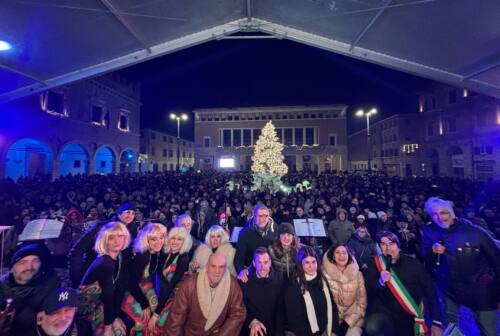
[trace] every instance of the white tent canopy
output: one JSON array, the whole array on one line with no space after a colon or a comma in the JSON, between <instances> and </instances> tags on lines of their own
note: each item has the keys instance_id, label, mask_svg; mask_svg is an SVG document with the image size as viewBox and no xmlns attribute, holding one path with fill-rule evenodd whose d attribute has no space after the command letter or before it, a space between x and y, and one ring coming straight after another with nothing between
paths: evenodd
<instances>
[{"instance_id":1,"label":"white tent canopy","mask_svg":"<svg viewBox=\"0 0 500 336\"><path fill-rule=\"evenodd\" d=\"M500 1L495 0L172 0L9 0L0 2L0 39L12 44L11 50L0 52L0 101L10 100L74 81L112 71L211 40L227 38L263 38L262 34L258 35L233 36L237 32L265 33L264 38L289 39L402 71L500 98Z\"/></svg>"}]
</instances>

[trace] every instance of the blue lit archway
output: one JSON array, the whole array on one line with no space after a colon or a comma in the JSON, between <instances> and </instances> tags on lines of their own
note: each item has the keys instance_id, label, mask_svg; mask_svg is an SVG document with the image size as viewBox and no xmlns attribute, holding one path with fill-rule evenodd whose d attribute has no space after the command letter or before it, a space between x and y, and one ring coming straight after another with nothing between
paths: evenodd
<instances>
[{"instance_id":1,"label":"blue lit archway","mask_svg":"<svg viewBox=\"0 0 500 336\"><path fill-rule=\"evenodd\" d=\"M103 146L97 150L95 157L95 165L96 173L105 175L110 174L114 172L115 162L115 156L112 150L108 146Z\"/></svg>"},{"instance_id":2,"label":"blue lit archway","mask_svg":"<svg viewBox=\"0 0 500 336\"><path fill-rule=\"evenodd\" d=\"M137 165L137 156L135 152L133 150L129 149L125 149L122 153L120 157L120 174L133 173L137 171L136 169Z\"/></svg>"},{"instance_id":3,"label":"blue lit archway","mask_svg":"<svg viewBox=\"0 0 500 336\"><path fill-rule=\"evenodd\" d=\"M26 138L19 140L9 147L7 153L6 176L11 178L15 181L21 177L26 176L34 176L38 174L44 175L52 173L53 154L52 151L48 145L41 141L29 138Z\"/></svg>"},{"instance_id":4,"label":"blue lit archway","mask_svg":"<svg viewBox=\"0 0 500 336\"><path fill-rule=\"evenodd\" d=\"M59 168L61 176L83 174L87 174L88 172L89 157L87 152L84 147L78 144L70 144L65 147L61 153L60 158L60 164Z\"/></svg>"}]
</instances>

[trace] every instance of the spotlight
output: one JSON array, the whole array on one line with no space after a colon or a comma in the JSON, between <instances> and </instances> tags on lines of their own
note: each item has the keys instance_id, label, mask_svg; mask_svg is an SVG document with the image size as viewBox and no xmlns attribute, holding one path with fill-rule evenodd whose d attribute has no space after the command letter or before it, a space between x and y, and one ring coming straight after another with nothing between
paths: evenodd
<instances>
[{"instance_id":1,"label":"spotlight","mask_svg":"<svg viewBox=\"0 0 500 336\"><path fill-rule=\"evenodd\" d=\"M11 49L12 47L8 42L1 40L0 41L0 51L6 51Z\"/></svg>"}]
</instances>

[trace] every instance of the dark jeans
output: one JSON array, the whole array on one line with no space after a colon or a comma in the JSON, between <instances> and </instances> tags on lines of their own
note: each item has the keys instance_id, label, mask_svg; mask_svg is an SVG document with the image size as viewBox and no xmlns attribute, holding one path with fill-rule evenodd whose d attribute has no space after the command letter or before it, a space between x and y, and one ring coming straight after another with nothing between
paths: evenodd
<instances>
[{"instance_id":1,"label":"dark jeans","mask_svg":"<svg viewBox=\"0 0 500 336\"><path fill-rule=\"evenodd\" d=\"M370 313L365 320L365 330L363 335L368 336L406 336L414 334L414 319L410 316L406 314L403 316L400 314L397 315L384 313Z\"/></svg>"}]
</instances>

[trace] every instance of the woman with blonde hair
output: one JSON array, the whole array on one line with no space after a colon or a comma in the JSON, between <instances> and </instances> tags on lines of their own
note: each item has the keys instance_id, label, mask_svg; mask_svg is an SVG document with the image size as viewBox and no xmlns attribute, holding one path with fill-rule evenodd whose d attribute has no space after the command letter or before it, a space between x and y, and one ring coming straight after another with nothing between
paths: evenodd
<instances>
[{"instance_id":1,"label":"woman with blonde hair","mask_svg":"<svg viewBox=\"0 0 500 336\"><path fill-rule=\"evenodd\" d=\"M98 336L113 336L117 334L125 334L126 330L124 323L118 316L123 297L128 284L128 268L131 257L131 250L126 248L130 245L130 235L128 230L125 225L119 222L110 222L101 228L97 237L94 248L98 255L85 274L79 287L80 292L83 299L82 312L86 319L90 321L94 334Z\"/></svg>"},{"instance_id":2,"label":"woman with blonde hair","mask_svg":"<svg viewBox=\"0 0 500 336\"><path fill-rule=\"evenodd\" d=\"M155 323L155 319L152 319L156 310L158 303L158 298L156 292L155 293L157 273L160 268L160 260L164 259L164 252L163 252L167 230L164 225L156 223L149 223L138 234L133 244L134 256L131 263L130 268L129 291L126 295L122 305L122 309L135 323L129 335L138 335L151 336L159 334L159 326Z\"/></svg>"},{"instance_id":3,"label":"woman with blonde hair","mask_svg":"<svg viewBox=\"0 0 500 336\"><path fill-rule=\"evenodd\" d=\"M234 260L235 250L229 240L229 236L222 226L213 224L207 232L205 238L205 242L198 247L195 252L190 266L191 272L195 272L203 268L207 263L210 256L211 255L216 252L222 253L226 257L226 261L227 268L231 275L236 276L233 260Z\"/></svg>"},{"instance_id":4,"label":"woman with blonde hair","mask_svg":"<svg viewBox=\"0 0 500 336\"><path fill-rule=\"evenodd\" d=\"M367 296L363 276L353 255L348 247L343 244L331 247L323 257L323 271L338 308L340 325L339 336L360 336L362 333L362 328L367 305Z\"/></svg>"},{"instance_id":5,"label":"woman with blonde hair","mask_svg":"<svg viewBox=\"0 0 500 336\"><path fill-rule=\"evenodd\" d=\"M157 288L159 288L158 303L155 312L151 318L150 322L159 325L164 325L168 316L169 311L176 289L182 280L188 275L189 263L189 252L192 247L192 238L188 231L183 227L173 227L168 233L167 242L164 249L165 255L160 262L161 267L158 271L158 281Z\"/></svg>"}]
</instances>

